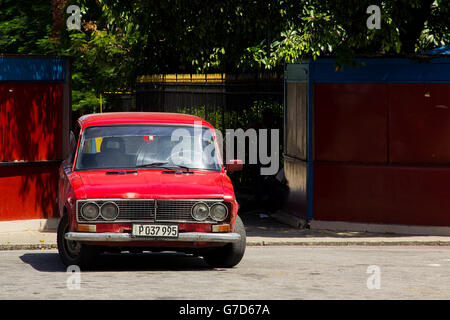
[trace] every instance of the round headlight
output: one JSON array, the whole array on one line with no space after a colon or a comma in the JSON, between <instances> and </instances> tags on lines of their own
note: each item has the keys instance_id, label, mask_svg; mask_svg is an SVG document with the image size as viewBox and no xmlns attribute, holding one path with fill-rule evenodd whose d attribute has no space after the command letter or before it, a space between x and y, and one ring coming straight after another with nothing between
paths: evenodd
<instances>
[{"instance_id":1,"label":"round headlight","mask_svg":"<svg viewBox=\"0 0 450 320\"><path fill-rule=\"evenodd\" d=\"M206 220L209 214L209 207L204 203L196 203L192 208L191 214L194 219L198 221L202 221Z\"/></svg>"},{"instance_id":2,"label":"round headlight","mask_svg":"<svg viewBox=\"0 0 450 320\"><path fill-rule=\"evenodd\" d=\"M84 204L81 210L81 216L87 220L96 220L99 215L99 208L97 204L93 202L89 202L85 204Z\"/></svg>"},{"instance_id":3,"label":"round headlight","mask_svg":"<svg viewBox=\"0 0 450 320\"><path fill-rule=\"evenodd\" d=\"M219 222L225 220L227 217L228 213L228 209L224 204L218 203L212 206L210 210L210 215L212 219Z\"/></svg>"},{"instance_id":4,"label":"round headlight","mask_svg":"<svg viewBox=\"0 0 450 320\"><path fill-rule=\"evenodd\" d=\"M105 202L101 207L101 216L106 220L115 220L117 217L119 213L119 211L118 207L115 203L111 202Z\"/></svg>"}]
</instances>

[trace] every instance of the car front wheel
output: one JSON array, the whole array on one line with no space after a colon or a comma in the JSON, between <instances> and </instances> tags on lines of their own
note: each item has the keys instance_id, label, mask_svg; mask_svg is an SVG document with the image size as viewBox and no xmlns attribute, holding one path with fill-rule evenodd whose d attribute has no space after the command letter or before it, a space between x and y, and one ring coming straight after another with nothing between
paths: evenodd
<instances>
[{"instance_id":1,"label":"car front wheel","mask_svg":"<svg viewBox=\"0 0 450 320\"><path fill-rule=\"evenodd\" d=\"M246 244L246 233L244 225L239 215L236 219L236 223L235 225L234 232L238 233L242 236L239 242L226 244L225 246L215 249L203 255L205 262L214 267L231 268L238 264L241 260L245 252Z\"/></svg>"},{"instance_id":2,"label":"car front wheel","mask_svg":"<svg viewBox=\"0 0 450 320\"><path fill-rule=\"evenodd\" d=\"M87 268L91 267L94 261L98 254L98 251L96 247L83 244L78 242L64 239L64 235L69 231L69 226L68 215L64 215L61 219L58 226L57 239L57 244L59 255L62 261L66 266L75 265L79 266L81 268Z\"/></svg>"}]
</instances>

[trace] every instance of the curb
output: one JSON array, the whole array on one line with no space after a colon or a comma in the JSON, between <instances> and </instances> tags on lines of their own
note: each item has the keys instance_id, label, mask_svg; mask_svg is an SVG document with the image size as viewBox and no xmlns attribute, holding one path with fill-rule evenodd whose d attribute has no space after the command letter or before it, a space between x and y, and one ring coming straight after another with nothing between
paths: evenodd
<instances>
[{"instance_id":1,"label":"curb","mask_svg":"<svg viewBox=\"0 0 450 320\"><path fill-rule=\"evenodd\" d=\"M0 251L19 250L44 250L55 249L57 248L57 244L8 244L4 245L0 245Z\"/></svg>"},{"instance_id":2,"label":"curb","mask_svg":"<svg viewBox=\"0 0 450 320\"><path fill-rule=\"evenodd\" d=\"M450 246L450 241L281 241L283 242L275 241L248 241L246 246Z\"/></svg>"},{"instance_id":3,"label":"curb","mask_svg":"<svg viewBox=\"0 0 450 320\"><path fill-rule=\"evenodd\" d=\"M257 240L247 239L247 246L252 247L277 246L330 246L450 246L450 241L436 241L432 240L428 241L427 240L421 241L364 241L366 240L358 241L332 241L328 240L322 241L310 241L306 240L290 241ZM50 243L48 244L0 244L0 251L17 250L44 250L57 249L57 243Z\"/></svg>"}]
</instances>

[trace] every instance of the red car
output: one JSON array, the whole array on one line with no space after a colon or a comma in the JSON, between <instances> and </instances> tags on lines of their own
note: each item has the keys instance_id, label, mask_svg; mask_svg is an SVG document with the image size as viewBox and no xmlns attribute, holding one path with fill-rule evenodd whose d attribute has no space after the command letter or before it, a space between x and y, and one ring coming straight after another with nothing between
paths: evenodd
<instances>
[{"instance_id":1,"label":"red car","mask_svg":"<svg viewBox=\"0 0 450 320\"><path fill-rule=\"evenodd\" d=\"M57 237L59 254L64 264L85 267L90 265L100 252L178 251L202 256L209 265L216 267L232 267L238 264L244 255L246 244L245 228L238 214L238 208L232 183L227 175L227 171L240 170L243 164L241 160L234 160L223 166L215 131L211 124L201 118L189 115L166 113L101 113L82 116L78 121L78 126L72 136L73 154L61 164L60 173L58 202L61 217Z\"/></svg>"}]
</instances>

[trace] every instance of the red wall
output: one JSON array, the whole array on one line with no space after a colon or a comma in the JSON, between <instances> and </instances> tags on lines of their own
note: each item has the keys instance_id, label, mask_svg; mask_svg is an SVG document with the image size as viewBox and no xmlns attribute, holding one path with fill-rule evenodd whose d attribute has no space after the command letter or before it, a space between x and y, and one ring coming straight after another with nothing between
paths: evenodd
<instances>
[{"instance_id":1,"label":"red wall","mask_svg":"<svg viewBox=\"0 0 450 320\"><path fill-rule=\"evenodd\" d=\"M314 105L315 133L314 140L315 160L322 161L373 162L387 162L387 109L386 105L387 87L383 84L315 84Z\"/></svg>"},{"instance_id":2,"label":"red wall","mask_svg":"<svg viewBox=\"0 0 450 320\"><path fill-rule=\"evenodd\" d=\"M450 164L450 84L391 84L389 98L390 113L389 118L389 129L390 133L389 146L390 161L393 163L401 163L408 164L413 163L436 164Z\"/></svg>"},{"instance_id":3,"label":"red wall","mask_svg":"<svg viewBox=\"0 0 450 320\"><path fill-rule=\"evenodd\" d=\"M61 159L62 155L62 84L46 83L0 83L0 104L1 108L0 117L0 128L3 138L1 148L0 161L5 162L9 162L17 160L32 161Z\"/></svg>"},{"instance_id":4,"label":"red wall","mask_svg":"<svg viewBox=\"0 0 450 320\"><path fill-rule=\"evenodd\" d=\"M450 198L448 194L450 187L450 84L323 84L315 84L314 91L314 220L423 225L450 226Z\"/></svg>"},{"instance_id":5,"label":"red wall","mask_svg":"<svg viewBox=\"0 0 450 320\"><path fill-rule=\"evenodd\" d=\"M2 82L0 86L0 131L1 135L0 144L0 168L0 221L57 217L56 202L58 177L57 172L59 164L56 160L62 160L63 114L63 83L13 83ZM55 161L46 163L21 163L10 165L16 161L34 162L39 161Z\"/></svg>"},{"instance_id":6,"label":"red wall","mask_svg":"<svg viewBox=\"0 0 450 320\"><path fill-rule=\"evenodd\" d=\"M450 198L448 194L450 187L450 167L406 167L334 164L325 164L315 163L314 168L314 220L357 222L418 225L450 226Z\"/></svg>"},{"instance_id":7,"label":"red wall","mask_svg":"<svg viewBox=\"0 0 450 320\"><path fill-rule=\"evenodd\" d=\"M0 221L49 218L58 217L56 199L57 195L58 169L59 165L55 163L49 164L31 165L3 166L0 167Z\"/></svg>"}]
</instances>

